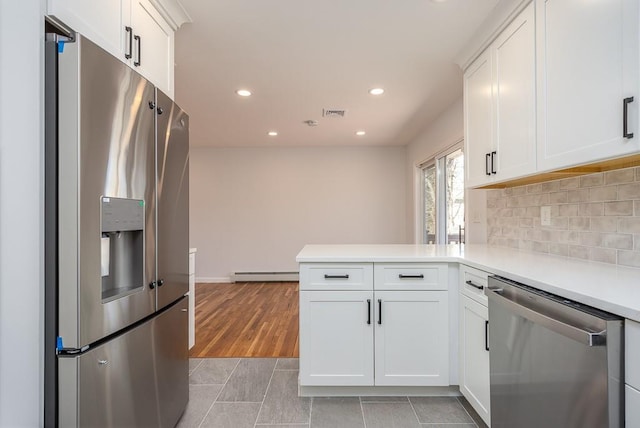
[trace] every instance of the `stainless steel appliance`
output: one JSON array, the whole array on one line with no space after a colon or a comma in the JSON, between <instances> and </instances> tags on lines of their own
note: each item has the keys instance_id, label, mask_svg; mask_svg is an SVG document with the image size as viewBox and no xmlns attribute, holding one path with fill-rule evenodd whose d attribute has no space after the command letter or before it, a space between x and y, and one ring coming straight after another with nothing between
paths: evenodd
<instances>
[{"instance_id":1,"label":"stainless steel appliance","mask_svg":"<svg viewBox=\"0 0 640 428\"><path fill-rule=\"evenodd\" d=\"M188 402L187 302L184 296L188 289L188 116L164 94L138 74L84 37L75 34L72 40L48 33L46 45L46 196L45 255L46 289L45 422L46 426L137 427L174 427Z\"/></svg>"},{"instance_id":2,"label":"stainless steel appliance","mask_svg":"<svg viewBox=\"0 0 640 428\"><path fill-rule=\"evenodd\" d=\"M492 428L508 427L513 428L583 428L622 427L624 423L623 374L623 320L616 316L500 277L490 277L487 293L489 300L489 323L491 414Z\"/></svg>"}]
</instances>

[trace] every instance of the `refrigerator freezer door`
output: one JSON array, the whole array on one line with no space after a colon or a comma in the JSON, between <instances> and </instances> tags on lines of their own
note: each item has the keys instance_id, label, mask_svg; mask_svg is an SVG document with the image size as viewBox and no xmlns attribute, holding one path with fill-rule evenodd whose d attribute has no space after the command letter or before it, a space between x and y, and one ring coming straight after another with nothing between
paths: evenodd
<instances>
[{"instance_id":1,"label":"refrigerator freezer door","mask_svg":"<svg viewBox=\"0 0 640 428\"><path fill-rule=\"evenodd\" d=\"M103 338L152 314L155 309L155 290L148 285L155 280L156 193L155 188L155 87L119 61L85 38L78 36L76 43L67 43L58 57L59 70L58 89L58 154L59 204L58 243L59 265L59 332L66 348L79 348ZM120 244L135 243L135 251L124 248L110 255L110 267L116 267L118 260L134 260L126 253L136 252L137 265L144 265L141 274L135 276L135 283L109 284L109 289L118 291L105 295L103 281L107 265L102 249L107 236L112 249L118 249ZM111 224L109 235L102 235L101 225L105 202L111 199L129 200L133 205L141 204L142 222L135 231L123 224L122 231ZM119 272L111 269L110 274Z\"/></svg>"},{"instance_id":2,"label":"refrigerator freezer door","mask_svg":"<svg viewBox=\"0 0 640 428\"><path fill-rule=\"evenodd\" d=\"M180 301L156 317L153 327L155 366L159 401L160 426L174 428L186 407L189 395L188 330L188 298L183 297Z\"/></svg>"},{"instance_id":3,"label":"refrigerator freezer door","mask_svg":"<svg viewBox=\"0 0 640 428\"><path fill-rule=\"evenodd\" d=\"M187 301L185 298L154 318L78 357L59 357L60 382L58 393L60 408L59 427L174 427L185 409L188 399Z\"/></svg>"},{"instance_id":4,"label":"refrigerator freezer door","mask_svg":"<svg viewBox=\"0 0 640 428\"><path fill-rule=\"evenodd\" d=\"M157 119L157 196L158 200L157 225L158 229L157 250L158 281L157 304L158 309L168 305L188 292L189 274L189 117L170 98L158 90L157 95L158 114Z\"/></svg>"}]
</instances>

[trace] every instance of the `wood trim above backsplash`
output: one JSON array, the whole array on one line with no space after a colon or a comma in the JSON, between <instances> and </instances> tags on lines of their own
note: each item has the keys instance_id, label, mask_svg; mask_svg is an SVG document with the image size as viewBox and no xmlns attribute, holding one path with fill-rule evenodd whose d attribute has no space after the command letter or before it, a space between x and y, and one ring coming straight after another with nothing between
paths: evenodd
<instances>
[{"instance_id":1,"label":"wood trim above backsplash","mask_svg":"<svg viewBox=\"0 0 640 428\"><path fill-rule=\"evenodd\" d=\"M640 154L634 155L592 163L551 172L545 172L530 176L507 181L498 183L494 183L484 186L478 188L480 189L501 189L539 183L554 180L584 175L617 169L640 166Z\"/></svg>"}]
</instances>

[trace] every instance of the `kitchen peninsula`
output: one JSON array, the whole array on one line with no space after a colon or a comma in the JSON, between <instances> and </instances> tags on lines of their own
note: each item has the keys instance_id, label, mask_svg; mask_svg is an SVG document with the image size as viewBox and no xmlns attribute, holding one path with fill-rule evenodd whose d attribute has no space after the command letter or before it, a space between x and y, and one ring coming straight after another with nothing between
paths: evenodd
<instances>
[{"instance_id":1,"label":"kitchen peninsula","mask_svg":"<svg viewBox=\"0 0 640 428\"><path fill-rule=\"evenodd\" d=\"M491 397L500 392L489 385L494 385L494 370L490 377L489 350L492 349L491 368L499 362L502 343L496 339L509 338L509 331L519 340L506 347L506 353L528 351L542 331L569 341L559 347L566 351L573 346L581 362L581 355L599 355L607 381L601 392L626 406L614 407L600 416L616 421L625 416L615 416L626 407L628 422L639 416L633 413L640 402L637 390L640 370L636 365L640 357L640 269L578 260L565 257L480 245L306 245L295 258L300 265L300 396L433 396L464 395L487 424L491 423ZM504 279L529 291L530 302L547 300L574 309L580 313L594 312L609 320L608 330L595 325L572 324L566 318L553 326L542 311L539 315L528 308L529 301L520 304L520 318L495 318L491 328L492 302L508 300L502 296L502 290L494 287ZM574 367L566 373L586 372L583 367ZM619 382L624 367L626 386ZM614 361L607 373L606 361ZM495 337L490 336L494 330L502 332ZM519 347L515 352L507 349L509 346Z\"/></svg>"}]
</instances>

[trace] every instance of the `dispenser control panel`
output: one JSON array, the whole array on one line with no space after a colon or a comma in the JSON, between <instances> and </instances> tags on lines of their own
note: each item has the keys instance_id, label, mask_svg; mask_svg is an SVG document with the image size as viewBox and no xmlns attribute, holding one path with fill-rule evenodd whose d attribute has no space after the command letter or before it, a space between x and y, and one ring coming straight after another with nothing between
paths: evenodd
<instances>
[{"instance_id":1,"label":"dispenser control panel","mask_svg":"<svg viewBox=\"0 0 640 428\"><path fill-rule=\"evenodd\" d=\"M105 197L102 197L102 232L132 231L144 229L144 215L145 209L143 200Z\"/></svg>"}]
</instances>

